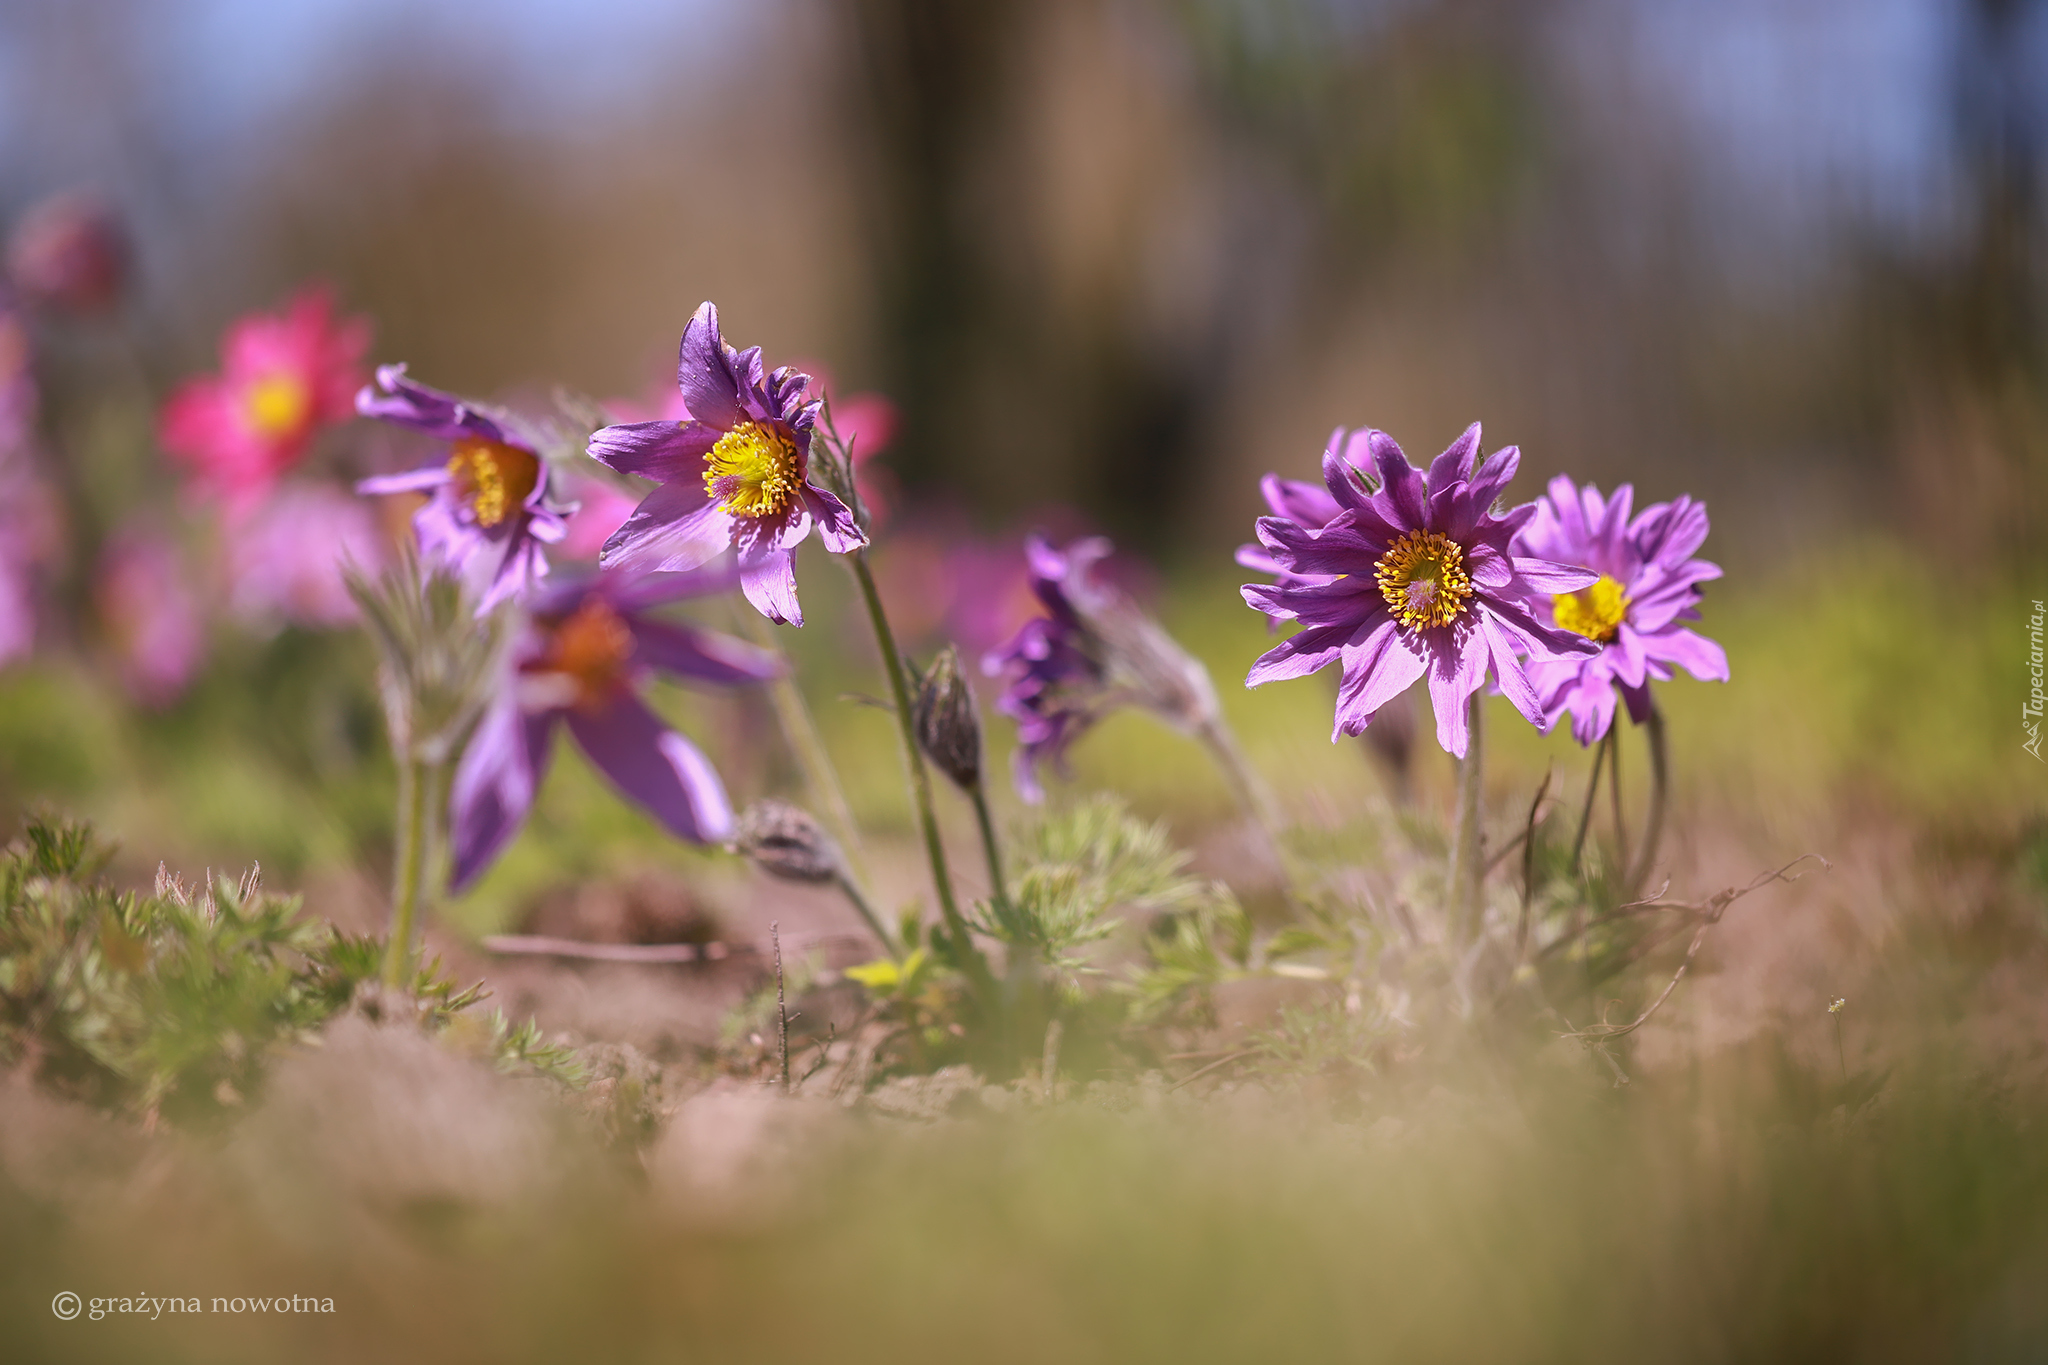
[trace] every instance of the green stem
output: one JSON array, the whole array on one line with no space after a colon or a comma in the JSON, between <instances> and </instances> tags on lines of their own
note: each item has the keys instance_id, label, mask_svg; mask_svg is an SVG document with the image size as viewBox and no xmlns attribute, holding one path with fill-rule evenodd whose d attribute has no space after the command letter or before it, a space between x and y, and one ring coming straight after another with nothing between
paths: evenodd
<instances>
[{"instance_id":1,"label":"green stem","mask_svg":"<svg viewBox=\"0 0 2048 1365\"><path fill-rule=\"evenodd\" d=\"M1571 862L1571 871L1574 878L1578 875L1581 865L1583 849L1589 832L1595 798L1599 789L1602 771L1613 733L1611 724L1608 734L1602 737L1591 768L1588 789L1574 841Z\"/></svg>"},{"instance_id":2,"label":"green stem","mask_svg":"<svg viewBox=\"0 0 2048 1365\"><path fill-rule=\"evenodd\" d=\"M1611 812L1615 841L1615 855L1613 866L1617 873L1626 878L1630 865L1627 833L1622 802L1619 716L1610 728L1609 735L1611 742L1609 750L1610 772L1609 791ZM1627 886L1617 888L1626 892Z\"/></svg>"},{"instance_id":3,"label":"green stem","mask_svg":"<svg viewBox=\"0 0 2048 1365\"><path fill-rule=\"evenodd\" d=\"M884 926L882 921L853 878L843 871L835 875L835 883L861 916L865 923L876 936L892 959L901 960L900 948L895 938Z\"/></svg>"},{"instance_id":4,"label":"green stem","mask_svg":"<svg viewBox=\"0 0 2048 1365\"><path fill-rule=\"evenodd\" d=\"M1468 750L1460 764L1457 794L1457 820L1450 852L1450 877L1453 932L1458 943L1467 943L1477 936L1481 917L1481 882L1483 878L1483 850L1481 846L1481 790L1483 779L1483 692L1475 692L1468 701Z\"/></svg>"},{"instance_id":5,"label":"green stem","mask_svg":"<svg viewBox=\"0 0 2048 1365\"><path fill-rule=\"evenodd\" d=\"M889 680L913 805L920 825L940 909L964 970L984 997L992 981L987 964L972 943L970 933L956 903L932 800L929 777L916 738L906 671L891 630L864 550L857 550L848 556L864 599Z\"/></svg>"},{"instance_id":6,"label":"green stem","mask_svg":"<svg viewBox=\"0 0 2048 1365\"><path fill-rule=\"evenodd\" d=\"M1246 758L1233 733L1219 715L1202 724L1197 733L1216 761L1240 809L1257 824L1267 842L1276 868L1283 868L1280 832L1284 826L1277 803L1262 777Z\"/></svg>"},{"instance_id":7,"label":"green stem","mask_svg":"<svg viewBox=\"0 0 2048 1365\"><path fill-rule=\"evenodd\" d=\"M430 781L426 765L409 757L400 760L393 894L393 917L381 976L386 987L395 989L406 983L411 963L411 948L429 834L427 830Z\"/></svg>"},{"instance_id":8,"label":"green stem","mask_svg":"<svg viewBox=\"0 0 2048 1365\"><path fill-rule=\"evenodd\" d=\"M1643 845L1631 870L1626 890L1629 898L1639 896L1648 877L1660 845L1665 820L1668 788L1668 749L1666 732L1661 712L1653 702L1646 723L1652 773L1652 789Z\"/></svg>"},{"instance_id":9,"label":"green stem","mask_svg":"<svg viewBox=\"0 0 2048 1365\"><path fill-rule=\"evenodd\" d=\"M857 873L866 874L859 831L833 764L791 668L786 667L769 685L770 697L783 735L801 768L814 805L823 812ZM741 607L735 611L756 644L788 662L767 619L749 608Z\"/></svg>"},{"instance_id":10,"label":"green stem","mask_svg":"<svg viewBox=\"0 0 2048 1365\"><path fill-rule=\"evenodd\" d=\"M978 778L969 793L975 810L989 875L992 897L999 907L1008 908L1009 900L1003 875L998 842L986 797L984 785Z\"/></svg>"}]
</instances>

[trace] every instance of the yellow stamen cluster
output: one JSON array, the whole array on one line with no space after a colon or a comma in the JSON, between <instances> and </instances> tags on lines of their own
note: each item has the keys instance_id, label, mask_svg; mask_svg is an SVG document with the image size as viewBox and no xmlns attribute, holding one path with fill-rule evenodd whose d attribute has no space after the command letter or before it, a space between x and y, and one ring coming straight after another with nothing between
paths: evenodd
<instances>
[{"instance_id":1,"label":"yellow stamen cluster","mask_svg":"<svg viewBox=\"0 0 2048 1365\"><path fill-rule=\"evenodd\" d=\"M752 517L780 515L796 497L803 482L796 447L786 427L779 423L762 424L744 419L718 440L707 454L704 484L707 494L735 516Z\"/></svg>"},{"instance_id":2,"label":"yellow stamen cluster","mask_svg":"<svg viewBox=\"0 0 2048 1365\"><path fill-rule=\"evenodd\" d=\"M590 596L572 613L547 630L547 648L534 670L563 676L574 685L575 705L584 709L599 709L624 687L635 644L630 628L618 613L600 597Z\"/></svg>"},{"instance_id":3,"label":"yellow stamen cluster","mask_svg":"<svg viewBox=\"0 0 2048 1365\"><path fill-rule=\"evenodd\" d=\"M534 454L514 446L477 437L465 437L453 443L447 469L455 479L459 496L471 506L478 525L487 529L501 524L531 495L540 478L540 462Z\"/></svg>"},{"instance_id":4,"label":"yellow stamen cluster","mask_svg":"<svg viewBox=\"0 0 2048 1365\"><path fill-rule=\"evenodd\" d=\"M309 417L312 405L312 395L307 385L296 376L286 373L273 373L249 385L244 398L248 421L258 434L273 439L289 435L299 430Z\"/></svg>"},{"instance_id":5,"label":"yellow stamen cluster","mask_svg":"<svg viewBox=\"0 0 2048 1365\"><path fill-rule=\"evenodd\" d=\"M1554 595L1554 619L1558 626L1599 642L1612 640L1624 618L1630 601L1620 583L1612 577L1604 575L1589 587L1574 593L1563 593Z\"/></svg>"},{"instance_id":6,"label":"yellow stamen cluster","mask_svg":"<svg viewBox=\"0 0 2048 1365\"><path fill-rule=\"evenodd\" d=\"M1412 531L1403 535L1380 557L1375 566L1375 577L1385 600L1403 625L1417 630L1450 624L1465 608L1475 591L1463 564L1464 552L1460 546L1438 532Z\"/></svg>"}]
</instances>

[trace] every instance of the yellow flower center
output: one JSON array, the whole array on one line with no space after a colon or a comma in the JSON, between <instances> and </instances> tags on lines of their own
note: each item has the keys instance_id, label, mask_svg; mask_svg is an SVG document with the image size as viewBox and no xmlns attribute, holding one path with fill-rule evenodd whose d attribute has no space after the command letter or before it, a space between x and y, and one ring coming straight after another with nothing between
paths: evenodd
<instances>
[{"instance_id":1,"label":"yellow flower center","mask_svg":"<svg viewBox=\"0 0 2048 1365\"><path fill-rule=\"evenodd\" d=\"M547 629L546 652L530 666L532 671L552 674L567 680L573 690L573 705L586 710L601 708L626 686L628 664L636 648L632 632L620 615L600 597L589 597L572 613Z\"/></svg>"},{"instance_id":2,"label":"yellow flower center","mask_svg":"<svg viewBox=\"0 0 2048 1365\"><path fill-rule=\"evenodd\" d=\"M1594 584L1578 592L1555 594L1554 599L1554 619L1558 626L1599 642L1612 640L1625 616L1629 601L1621 584L1610 576L1602 575Z\"/></svg>"},{"instance_id":3,"label":"yellow flower center","mask_svg":"<svg viewBox=\"0 0 2048 1365\"><path fill-rule=\"evenodd\" d=\"M761 424L745 419L721 437L706 455L704 484L707 494L735 516L754 517L778 515L786 510L802 485L796 446L786 427L779 423Z\"/></svg>"},{"instance_id":4,"label":"yellow flower center","mask_svg":"<svg viewBox=\"0 0 2048 1365\"><path fill-rule=\"evenodd\" d=\"M245 395L246 415L251 426L263 437L274 439L289 435L299 430L309 417L312 405L312 395L309 387L296 376L286 373L272 373L250 385Z\"/></svg>"},{"instance_id":5,"label":"yellow flower center","mask_svg":"<svg viewBox=\"0 0 2048 1365\"><path fill-rule=\"evenodd\" d=\"M540 462L535 454L514 446L469 435L454 442L446 468L456 481L458 496L470 504L479 527L490 528L500 524L531 495L540 478Z\"/></svg>"},{"instance_id":6,"label":"yellow flower center","mask_svg":"<svg viewBox=\"0 0 2048 1365\"><path fill-rule=\"evenodd\" d=\"M1403 535L1375 564L1375 577L1385 600L1403 625L1417 630L1450 624L1464 609L1475 591L1463 565L1464 553L1461 547L1438 532L1412 531Z\"/></svg>"}]
</instances>

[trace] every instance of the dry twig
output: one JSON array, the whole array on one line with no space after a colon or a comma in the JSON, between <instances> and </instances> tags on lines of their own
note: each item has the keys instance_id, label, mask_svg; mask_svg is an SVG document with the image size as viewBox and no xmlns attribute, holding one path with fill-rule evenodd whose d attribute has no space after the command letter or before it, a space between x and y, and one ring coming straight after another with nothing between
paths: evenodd
<instances>
[{"instance_id":1,"label":"dry twig","mask_svg":"<svg viewBox=\"0 0 2048 1365\"><path fill-rule=\"evenodd\" d=\"M1622 1025L1599 1023L1560 1036L1583 1041L1604 1042L1630 1034L1646 1023L1672 994L1691 966L1710 928L1717 924L1731 904L1770 883L1798 881L1803 874L1792 875L1790 869L1809 859L1819 861L1825 871L1832 865L1819 855L1805 854L1774 871L1761 874L1744 887L1726 889L1698 904L1664 901L1660 898L1639 902L1621 908L1667 909L1692 915L1697 928L1680 965L1657 998L1632 1021Z\"/></svg>"}]
</instances>

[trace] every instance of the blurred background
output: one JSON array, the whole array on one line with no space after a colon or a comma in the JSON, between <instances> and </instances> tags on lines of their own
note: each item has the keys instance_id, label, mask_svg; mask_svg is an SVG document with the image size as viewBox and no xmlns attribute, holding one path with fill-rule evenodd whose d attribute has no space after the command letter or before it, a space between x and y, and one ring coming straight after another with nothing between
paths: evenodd
<instances>
[{"instance_id":1,"label":"blurred background","mask_svg":"<svg viewBox=\"0 0 2048 1365\"><path fill-rule=\"evenodd\" d=\"M125 698L97 682L119 615L89 570L138 500L174 507L151 434L155 406L181 377L211 369L222 329L315 279L375 328L370 357L458 391L657 400L691 309L717 299L728 335L888 401L897 610L939 632L944 611L916 600L934 536L1011 546L1029 525L1104 530L1144 565L1166 617L1209 660L1247 738L1296 773L1365 770L1327 747L1327 697L1307 682L1244 697L1234 685L1266 637L1233 594L1264 471L1309 478L1333 425L1379 425L1423 461L1473 420L1524 451L1523 498L1554 472L1637 487L1638 505L1690 491L1713 511L1708 554L1727 566L1706 626L1729 646L1736 683L1676 687L1677 744L1732 797L1848 794L1938 813L1961 792L2039 804L2042 781L2020 749L2028 602L2048 593L2048 421L2043 312L2048 5L2028 0L768 0L499 0L13 0L0 10L0 223L65 190L97 195L125 234L127 269L117 303L92 317L39 313L21 325L36 393L37 451L70 513L40 556L36 657L1 675L0 766L8 809L57 798L195 858L264 852L290 869L355 860L380 843L389 800L365 647L302 629L210 636L213 662L177 694ZM1164 809L1221 810L1200 765L1133 720L1081 754L1084 780L1120 762ZM886 725L833 710L831 681L813 697L849 767L894 802ZM334 436L333 470L391 467L390 438L358 423ZM863 668L857 637L820 613L793 650ZM1507 762L1543 763L1533 735Z\"/></svg>"}]
</instances>

